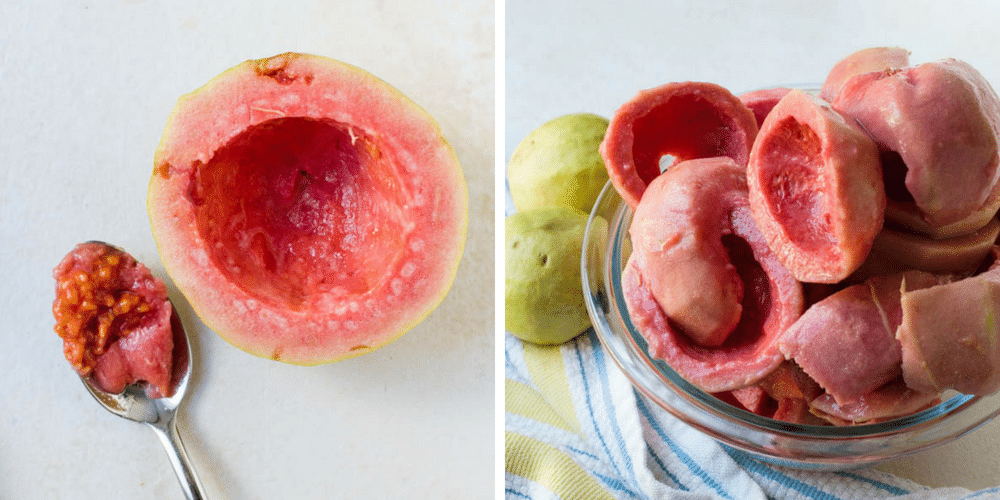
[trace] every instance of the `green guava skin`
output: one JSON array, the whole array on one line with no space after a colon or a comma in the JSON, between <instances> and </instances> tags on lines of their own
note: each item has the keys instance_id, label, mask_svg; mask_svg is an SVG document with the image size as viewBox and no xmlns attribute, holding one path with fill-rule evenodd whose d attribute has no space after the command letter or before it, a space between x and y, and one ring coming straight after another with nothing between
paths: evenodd
<instances>
[{"instance_id":1,"label":"green guava skin","mask_svg":"<svg viewBox=\"0 0 1000 500\"><path fill-rule=\"evenodd\" d=\"M575 208L587 213L591 212L593 205L609 177L598 149L609 123L607 118L588 113L562 115L542 125L526 136L516 148L508 165L507 173L511 196L517 210L522 211L545 206L562 206Z\"/></svg>"},{"instance_id":2,"label":"green guava skin","mask_svg":"<svg viewBox=\"0 0 1000 500\"><path fill-rule=\"evenodd\" d=\"M580 273L581 253L588 216L580 210L568 207L541 207L509 215L505 221L505 329L523 341L541 345L557 345L569 341L587 329L591 324L585 305ZM601 218L597 229L606 231L606 224Z\"/></svg>"}]
</instances>

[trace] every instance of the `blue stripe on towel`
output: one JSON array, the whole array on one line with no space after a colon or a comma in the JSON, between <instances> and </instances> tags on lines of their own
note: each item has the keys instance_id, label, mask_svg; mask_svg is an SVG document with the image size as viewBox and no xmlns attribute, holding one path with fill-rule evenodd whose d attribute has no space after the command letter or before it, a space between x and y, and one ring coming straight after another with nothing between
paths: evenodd
<instances>
[{"instance_id":1,"label":"blue stripe on towel","mask_svg":"<svg viewBox=\"0 0 1000 500\"><path fill-rule=\"evenodd\" d=\"M505 491L508 498L512 495L522 498L529 499L529 500L532 498L531 497L525 494L510 488L506 488Z\"/></svg>"},{"instance_id":2,"label":"blue stripe on towel","mask_svg":"<svg viewBox=\"0 0 1000 500\"><path fill-rule=\"evenodd\" d=\"M598 374L598 380L601 384L601 392L604 399L608 403L605 407L609 424L612 431L618 444L618 451L625 463L627 470L630 475L632 485L638 490L638 481L624 437L620 427L618 418L615 414L612 396L610 386L610 381L603 351L600 346L595 330L591 329L588 335L588 340L591 345Z\"/></svg>"},{"instance_id":3,"label":"blue stripe on towel","mask_svg":"<svg viewBox=\"0 0 1000 500\"><path fill-rule=\"evenodd\" d=\"M984 495L996 494L1000 494L1000 486L984 489L973 493L967 496L962 498L962 500L969 500L982 497Z\"/></svg>"},{"instance_id":4,"label":"blue stripe on towel","mask_svg":"<svg viewBox=\"0 0 1000 500\"><path fill-rule=\"evenodd\" d=\"M856 474L847 472L837 472L836 474L841 476L847 478L867 483L875 487L896 495L904 495L910 493L908 490L892 485L887 484L880 481Z\"/></svg>"},{"instance_id":5,"label":"blue stripe on towel","mask_svg":"<svg viewBox=\"0 0 1000 500\"><path fill-rule=\"evenodd\" d=\"M760 463L743 453L739 452L735 449L724 445L722 447L730 457L746 470L762 476L790 489L794 490L807 497L817 500L840 500L840 498L827 492L821 490L813 486L790 477Z\"/></svg>"},{"instance_id":6,"label":"blue stripe on towel","mask_svg":"<svg viewBox=\"0 0 1000 500\"><path fill-rule=\"evenodd\" d=\"M596 414L591 395L590 382L579 345L574 345L577 361L581 374L581 378L584 390L586 409L589 414L594 433L608 457L614 470L622 477L625 477L617 462L612 456L610 448L601 431L597 424ZM610 421L614 422L614 418Z\"/></svg>"},{"instance_id":7,"label":"blue stripe on towel","mask_svg":"<svg viewBox=\"0 0 1000 500\"><path fill-rule=\"evenodd\" d=\"M703 481L702 482L713 489L725 498L732 500L733 497L713 478L703 469L682 449L671 439L659 424L652 416L643 399L637 393L636 400L640 411L651 427L655 431L662 441L666 443L670 449L693 474Z\"/></svg>"},{"instance_id":8,"label":"blue stripe on towel","mask_svg":"<svg viewBox=\"0 0 1000 500\"><path fill-rule=\"evenodd\" d=\"M610 488L627 494L632 497L641 498L641 496L626 486L621 480L592 471L590 471L591 474L599 479Z\"/></svg>"},{"instance_id":9,"label":"blue stripe on towel","mask_svg":"<svg viewBox=\"0 0 1000 500\"><path fill-rule=\"evenodd\" d=\"M690 489L682 483L675 475L670 472L659 456L657 456L651 446L650 447L647 442L647 451L653 460L659 467L662 472L677 486L677 488L683 491L690 491Z\"/></svg>"}]
</instances>

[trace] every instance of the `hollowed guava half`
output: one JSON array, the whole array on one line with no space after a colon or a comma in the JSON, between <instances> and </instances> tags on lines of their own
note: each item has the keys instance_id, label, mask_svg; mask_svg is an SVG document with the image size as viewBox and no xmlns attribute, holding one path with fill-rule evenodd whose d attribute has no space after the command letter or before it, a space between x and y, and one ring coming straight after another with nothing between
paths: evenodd
<instances>
[{"instance_id":1,"label":"hollowed guava half","mask_svg":"<svg viewBox=\"0 0 1000 500\"><path fill-rule=\"evenodd\" d=\"M421 321L441 302L453 283L464 247L468 218L468 192L459 162L434 119L400 92L362 69L321 56L287 53L264 59L247 61L217 76L204 86L180 98L167 123L155 156L147 203L153 234L166 270L202 320L228 342L252 354L294 364L309 365L332 362L369 352L394 340Z\"/></svg>"}]
</instances>

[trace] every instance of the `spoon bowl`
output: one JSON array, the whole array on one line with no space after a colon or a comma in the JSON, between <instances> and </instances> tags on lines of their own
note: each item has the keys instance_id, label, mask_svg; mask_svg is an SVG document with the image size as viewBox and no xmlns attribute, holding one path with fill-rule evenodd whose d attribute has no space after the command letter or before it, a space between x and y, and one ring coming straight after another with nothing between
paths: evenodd
<instances>
[{"instance_id":1,"label":"spoon bowl","mask_svg":"<svg viewBox=\"0 0 1000 500\"><path fill-rule=\"evenodd\" d=\"M187 498L191 500L200 500L205 498L200 480L192 466L178 431L176 423L177 410L182 402L188 386L192 369L190 345L185 331L175 309L170 317L174 341L174 363L172 381L173 393L168 397L157 397L155 390L140 382L131 384L120 394L107 393L95 386L89 378L81 376L84 385L93 397L107 410L120 417L147 425L153 430L167 451L168 457Z\"/></svg>"}]
</instances>

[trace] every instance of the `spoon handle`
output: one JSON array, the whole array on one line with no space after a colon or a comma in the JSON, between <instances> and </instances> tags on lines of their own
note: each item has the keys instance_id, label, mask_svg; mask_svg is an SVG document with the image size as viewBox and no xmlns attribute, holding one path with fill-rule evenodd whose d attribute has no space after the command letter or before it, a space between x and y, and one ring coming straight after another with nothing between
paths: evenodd
<instances>
[{"instance_id":1,"label":"spoon handle","mask_svg":"<svg viewBox=\"0 0 1000 500\"><path fill-rule=\"evenodd\" d=\"M206 498L202 485L190 461L176 426L176 420L172 416L158 423L149 423L148 425L153 428L167 452L171 464L177 476L181 486L188 500L202 500Z\"/></svg>"}]
</instances>

